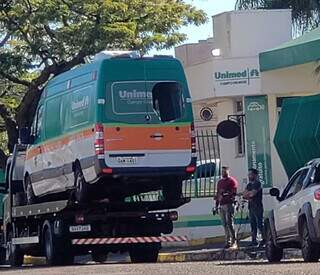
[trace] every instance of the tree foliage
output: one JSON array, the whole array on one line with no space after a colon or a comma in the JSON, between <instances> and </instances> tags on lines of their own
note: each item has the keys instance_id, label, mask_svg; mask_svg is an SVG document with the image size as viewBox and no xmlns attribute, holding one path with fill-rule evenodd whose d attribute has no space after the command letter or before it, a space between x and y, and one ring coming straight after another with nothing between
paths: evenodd
<instances>
[{"instance_id":1,"label":"tree foliage","mask_svg":"<svg viewBox=\"0 0 320 275\"><path fill-rule=\"evenodd\" d=\"M292 9L292 14L294 27L297 34L300 34L308 30L318 27L320 22L320 0L237 0L236 5L236 9Z\"/></svg>"},{"instance_id":2,"label":"tree foliage","mask_svg":"<svg viewBox=\"0 0 320 275\"><path fill-rule=\"evenodd\" d=\"M127 49L140 50L144 53L153 48L169 48L185 40L187 36L179 31L181 26L192 24L198 25L204 23L206 19L205 13L182 0L20 0L2 0L0 4L0 115L8 133L9 150L17 140L17 127L23 127L31 125L42 90L49 79L78 65L85 62L86 58L106 49Z\"/></svg>"}]
</instances>

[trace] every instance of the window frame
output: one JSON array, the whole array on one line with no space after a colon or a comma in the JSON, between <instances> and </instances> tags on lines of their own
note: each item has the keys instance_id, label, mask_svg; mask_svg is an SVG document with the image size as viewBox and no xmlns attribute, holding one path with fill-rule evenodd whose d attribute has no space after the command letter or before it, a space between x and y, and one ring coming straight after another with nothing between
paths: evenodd
<instances>
[{"instance_id":1,"label":"window frame","mask_svg":"<svg viewBox=\"0 0 320 275\"><path fill-rule=\"evenodd\" d=\"M184 91L183 86L180 82L176 81L158 81L160 82L155 82L155 84L153 85L151 93L152 93L152 109L162 123L168 123L177 121L183 119L184 115L185 117L186 108L184 96ZM156 109L155 106L154 90L157 85L161 85L162 84L168 85L172 84L176 85L178 93L179 93L179 98L178 96L180 103L179 101L180 109L180 116L172 120L163 120L161 115L161 111L160 108Z\"/></svg>"},{"instance_id":2,"label":"window frame","mask_svg":"<svg viewBox=\"0 0 320 275\"><path fill-rule=\"evenodd\" d=\"M289 198L287 197L288 193L292 186L294 181L296 180L296 178L300 176L302 172L302 170L298 170L290 179L283 191L280 197L280 200L283 201Z\"/></svg>"},{"instance_id":3,"label":"window frame","mask_svg":"<svg viewBox=\"0 0 320 275\"><path fill-rule=\"evenodd\" d=\"M310 170L308 179L309 179L307 183L305 183L304 189L306 189L312 187L316 185L320 185L320 180L317 182L313 181L315 180L315 176L317 172L318 168L320 171L320 163L316 163Z\"/></svg>"},{"instance_id":4,"label":"window frame","mask_svg":"<svg viewBox=\"0 0 320 275\"><path fill-rule=\"evenodd\" d=\"M34 123L33 132L32 130L34 137L35 142L41 138L41 131L43 128L44 109L44 104L42 103L38 106L36 114L36 120L35 118ZM41 109L41 119L40 130L39 127L39 115Z\"/></svg>"},{"instance_id":5,"label":"window frame","mask_svg":"<svg viewBox=\"0 0 320 275\"><path fill-rule=\"evenodd\" d=\"M291 198L304 189L304 183L306 178L309 174L309 169L308 167L304 167L296 172L291 178L288 183L283 192L281 195L281 201L284 201L290 198ZM296 187L292 185L297 185L300 181L301 183L301 188L296 193L294 189L293 189L291 194L290 192L292 188ZM303 178L302 180L301 177L306 170L306 173ZM299 181L296 181L297 180Z\"/></svg>"}]
</instances>

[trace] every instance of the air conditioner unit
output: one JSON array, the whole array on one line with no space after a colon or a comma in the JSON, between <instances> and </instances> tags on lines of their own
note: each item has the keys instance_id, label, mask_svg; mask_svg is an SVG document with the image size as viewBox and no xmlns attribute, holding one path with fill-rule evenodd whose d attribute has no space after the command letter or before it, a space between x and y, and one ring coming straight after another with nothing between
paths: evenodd
<instances>
[{"instance_id":1,"label":"air conditioner unit","mask_svg":"<svg viewBox=\"0 0 320 275\"><path fill-rule=\"evenodd\" d=\"M106 50L96 54L94 58L94 61L97 61L105 59L118 58L132 58L134 59L141 58L141 53L138 51L116 51L118 50L110 51Z\"/></svg>"}]
</instances>

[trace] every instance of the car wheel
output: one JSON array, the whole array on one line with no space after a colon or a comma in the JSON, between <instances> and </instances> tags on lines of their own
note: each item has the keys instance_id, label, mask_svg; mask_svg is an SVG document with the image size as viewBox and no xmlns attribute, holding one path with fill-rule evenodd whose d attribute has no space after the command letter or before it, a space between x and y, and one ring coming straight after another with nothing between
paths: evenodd
<instances>
[{"instance_id":1,"label":"car wheel","mask_svg":"<svg viewBox=\"0 0 320 275\"><path fill-rule=\"evenodd\" d=\"M302 255L305 262L316 262L319 260L320 252L319 246L311 240L311 238L308 227L306 222L304 221L302 225L301 243Z\"/></svg>"},{"instance_id":2,"label":"car wheel","mask_svg":"<svg viewBox=\"0 0 320 275\"><path fill-rule=\"evenodd\" d=\"M31 181L30 176L26 176L25 179L26 196L27 204L30 205L36 203L36 197L34 193Z\"/></svg>"},{"instance_id":3,"label":"car wheel","mask_svg":"<svg viewBox=\"0 0 320 275\"><path fill-rule=\"evenodd\" d=\"M76 200L80 203L84 203L87 202L88 198L88 185L86 182L81 169L78 165L75 170L75 186L76 190L75 195Z\"/></svg>"},{"instance_id":4,"label":"car wheel","mask_svg":"<svg viewBox=\"0 0 320 275\"><path fill-rule=\"evenodd\" d=\"M274 242L271 230L270 225L266 225L266 243L265 248L266 256L269 262L280 262L283 257L283 249L275 245Z\"/></svg>"}]
</instances>

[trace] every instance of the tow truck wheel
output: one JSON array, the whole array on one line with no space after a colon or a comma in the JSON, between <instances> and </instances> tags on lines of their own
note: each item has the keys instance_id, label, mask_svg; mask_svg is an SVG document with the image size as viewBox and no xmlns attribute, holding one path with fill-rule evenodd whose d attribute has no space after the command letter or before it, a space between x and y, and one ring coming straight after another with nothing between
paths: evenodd
<instances>
[{"instance_id":1,"label":"tow truck wheel","mask_svg":"<svg viewBox=\"0 0 320 275\"><path fill-rule=\"evenodd\" d=\"M88 197L88 185L86 182L81 169L78 164L75 170L75 186L76 190L75 195L77 201L81 203L83 203L87 201Z\"/></svg>"},{"instance_id":2,"label":"tow truck wheel","mask_svg":"<svg viewBox=\"0 0 320 275\"><path fill-rule=\"evenodd\" d=\"M309 232L308 227L306 222L303 222L302 227L301 245L302 251L302 255L305 262L317 262L319 259L320 254L320 250L319 245L315 244L317 243L312 242Z\"/></svg>"},{"instance_id":3,"label":"tow truck wheel","mask_svg":"<svg viewBox=\"0 0 320 275\"><path fill-rule=\"evenodd\" d=\"M58 248L58 243L56 238L53 232L53 228L50 224L49 226L47 226L44 232L44 250L47 262L47 264L51 266L62 265L64 260L63 256L61 252Z\"/></svg>"},{"instance_id":4,"label":"tow truck wheel","mask_svg":"<svg viewBox=\"0 0 320 275\"><path fill-rule=\"evenodd\" d=\"M99 263L103 263L107 261L108 255L97 251L92 251L91 256L93 261Z\"/></svg>"},{"instance_id":5,"label":"tow truck wheel","mask_svg":"<svg viewBox=\"0 0 320 275\"><path fill-rule=\"evenodd\" d=\"M35 196L31 182L30 176L26 176L25 179L26 196L28 206L29 205L34 204L36 201L36 196Z\"/></svg>"},{"instance_id":6,"label":"tow truck wheel","mask_svg":"<svg viewBox=\"0 0 320 275\"><path fill-rule=\"evenodd\" d=\"M283 249L279 247L275 246L272 235L271 229L269 224L266 224L266 245L265 249L266 253L266 256L269 262L280 262L283 257Z\"/></svg>"},{"instance_id":7,"label":"tow truck wheel","mask_svg":"<svg viewBox=\"0 0 320 275\"><path fill-rule=\"evenodd\" d=\"M182 180L178 177L170 177L163 180L165 181L163 185L163 191L162 189L163 196L166 201L172 201L180 199L182 195Z\"/></svg>"},{"instance_id":8,"label":"tow truck wheel","mask_svg":"<svg viewBox=\"0 0 320 275\"><path fill-rule=\"evenodd\" d=\"M10 231L8 237L6 249L7 249L7 256L9 263L12 267L18 267L22 266L24 258L24 255L21 250L19 246L12 243L12 239L13 233L14 232Z\"/></svg>"},{"instance_id":9,"label":"tow truck wheel","mask_svg":"<svg viewBox=\"0 0 320 275\"><path fill-rule=\"evenodd\" d=\"M0 247L0 265L4 265L6 261L6 249L4 247Z\"/></svg>"},{"instance_id":10,"label":"tow truck wheel","mask_svg":"<svg viewBox=\"0 0 320 275\"><path fill-rule=\"evenodd\" d=\"M130 249L129 254L130 254L130 258L132 263L156 263L157 261L160 248L159 244L142 244L140 245L136 245Z\"/></svg>"},{"instance_id":11,"label":"tow truck wheel","mask_svg":"<svg viewBox=\"0 0 320 275\"><path fill-rule=\"evenodd\" d=\"M74 256L71 250L70 251L70 246L67 242L60 239L55 236L53 230L53 225L49 222L44 231L43 238L43 242L44 252L47 262L48 266L67 265L72 265L74 262Z\"/></svg>"}]
</instances>

